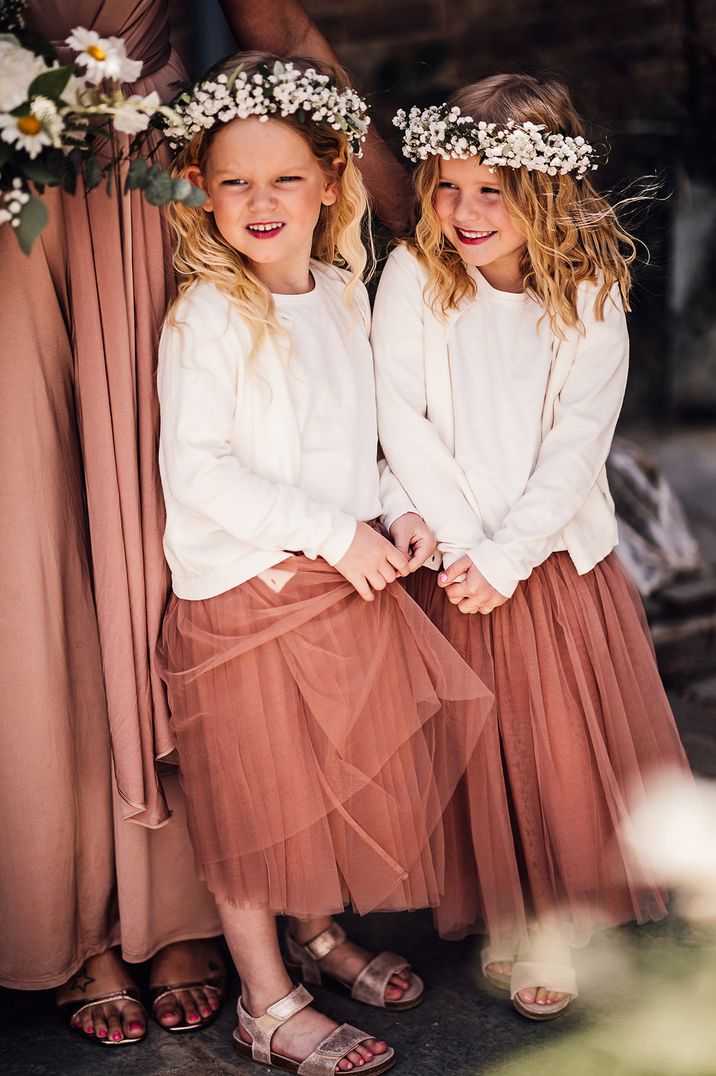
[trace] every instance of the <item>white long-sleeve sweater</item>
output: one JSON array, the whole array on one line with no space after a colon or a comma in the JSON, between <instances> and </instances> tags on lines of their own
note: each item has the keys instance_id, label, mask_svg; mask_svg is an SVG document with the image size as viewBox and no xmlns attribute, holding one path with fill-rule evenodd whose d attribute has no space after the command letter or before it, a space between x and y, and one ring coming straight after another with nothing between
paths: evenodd
<instances>
[{"instance_id":1,"label":"white long-sleeve sweater","mask_svg":"<svg viewBox=\"0 0 716 1076\"><path fill-rule=\"evenodd\" d=\"M510 597L519 582L557 548L567 549L580 575L590 570L612 550L617 540L616 521L604 467L624 395L628 362L628 340L625 316L616 290L606 304L603 322L594 316L595 285L583 284L578 291L578 309L585 331L567 329L563 340L551 334L538 427L521 422L519 407L511 414L491 409L489 376L481 380L480 332L475 332L475 367L464 377L464 357L471 340L463 335L459 343L460 361L456 361L454 332L463 310L452 311L445 320L432 313L423 296L427 277L416 257L403 246L391 253L382 276L374 309L372 339L375 359L380 439L387 461L417 509L436 534L445 566L467 553L490 583L501 593ZM481 422L501 422L495 438L513 438L516 452L524 462L531 449L524 438L533 438L533 461L521 490L515 490L514 473L505 475L505 488L512 487L501 518L483 521L476 473L485 465L481 458L465 469L468 440L456 446L455 400L458 396L463 416L466 398L480 391L485 396L480 402ZM480 280L471 313L479 318L500 316ZM536 363L546 360L535 337ZM483 339L496 339L487 325Z\"/></svg>"},{"instance_id":2,"label":"white long-sleeve sweater","mask_svg":"<svg viewBox=\"0 0 716 1076\"><path fill-rule=\"evenodd\" d=\"M226 591L299 551L335 564L351 546L357 521L371 519L385 511L392 519L413 507L387 468L381 476L376 460L377 437L372 359L368 335L368 299L361 284L353 311L343 303L347 274L312 261L315 294L277 302L277 317L286 331L286 339L266 339L252 358L249 329L238 311L220 291L208 283L197 283L183 296L162 335L159 354L158 383L161 413L160 468L167 513L164 545L175 593L183 599L204 599Z\"/></svg>"}]
</instances>

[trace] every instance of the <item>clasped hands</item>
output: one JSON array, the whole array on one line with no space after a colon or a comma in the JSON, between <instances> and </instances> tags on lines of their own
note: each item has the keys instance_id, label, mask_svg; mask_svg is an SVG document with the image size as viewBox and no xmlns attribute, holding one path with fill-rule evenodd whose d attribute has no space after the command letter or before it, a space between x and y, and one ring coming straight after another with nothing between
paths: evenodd
<instances>
[{"instance_id":1,"label":"clasped hands","mask_svg":"<svg viewBox=\"0 0 716 1076\"><path fill-rule=\"evenodd\" d=\"M445 590L449 601L455 605L463 613L479 613L485 615L507 602L508 598L495 589L481 573L469 556L465 554L444 571L439 572L438 585Z\"/></svg>"},{"instance_id":2,"label":"clasped hands","mask_svg":"<svg viewBox=\"0 0 716 1076\"><path fill-rule=\"evenodd\" d=\"M435 550L437 540L421 516L409 511L396 519L390 528L391 542L369 524L358 523L353 541L345 555L335 565L336 569L351 583L365 601L374 600L374 591L382 590L399 577L404 577L413 572L428 560Z\"/></svg>"}]
</instances>

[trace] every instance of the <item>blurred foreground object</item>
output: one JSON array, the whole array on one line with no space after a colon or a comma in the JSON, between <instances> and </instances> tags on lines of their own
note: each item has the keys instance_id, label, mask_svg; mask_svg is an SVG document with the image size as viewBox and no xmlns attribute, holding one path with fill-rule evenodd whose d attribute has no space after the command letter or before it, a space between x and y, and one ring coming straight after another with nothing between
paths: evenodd
<instances>
[{"instance_id":1,"label":"blurred foreground object","mask_svg":"<svg viewBox=\"0 0 716 1076\"><path fill-rule=\"evenodd\" d=\"M198 206L206 199L202 191L184 179L175 179L152 158L157 145L150 145L147 157L140 153L149 135L166 122L182 124L172 109L160 103L156 91L145 97L125 94L121 84L139 79L142 63L128 58L123 40L115 37L102 38L96 31L76 27L67 38L62 52L77 53L72 61L63 63L49 40L24 28L24 3L19 0L0 0L0 225L10 225L26 255L46 226L49 211L39 196L48 187L61 186L67 194L75 194L79 178L87 192L105 182L108 195L123 182L124 192L140 188L151 205L162 205L175 200Z\"/></svg>"},{"instance_id":2,"label":"blurred foreground object","mask_svg":"<svg viewBox=\"0 0 716 1076\"><path fill-rule=\"evenodd\" d=\"M698 572L704 568L698 545L688 526L684 510L658 467L645 451L630 441L617 437L614 441L607 465L610 488L615 501L619 530L619 542L616 553L644 598L670 584L681 574Z\"/></svg>"}]
</instances>

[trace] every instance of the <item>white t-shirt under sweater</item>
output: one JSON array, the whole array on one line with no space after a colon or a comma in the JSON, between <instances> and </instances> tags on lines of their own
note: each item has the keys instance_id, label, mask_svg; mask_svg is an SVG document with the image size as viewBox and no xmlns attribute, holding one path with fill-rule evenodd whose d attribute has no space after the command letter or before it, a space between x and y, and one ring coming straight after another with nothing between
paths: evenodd
<instances>
[{"instance_id":1,"label":"white t-shirt under sweater","mask_svg":"<svg viewBox=\"0 0 716 1076\"><path fill-rule=\"evenodd\" d=\"M552 334L542 306L524 293L508 293L494 289L476 268L470 270L478 290L474 300L468 303L452 325L448 341L455 425L455 455L478 502L484 535L491 539L499 530L509 511L523 494L536 463L542 439L542 413L552 359ZM551 551L566 548L560 538L556 538Z\"/></svg>"},{"instance_id":2,"label":"white t-shirt under sweater","mask_svg":"<svg viewBox=\"0 0 716 1076\"><path fill-rule=\"evenodd\" d=\"M273 296L277 312L291 319L291 354L287 369L287 385L300 435L301 455L298 485L313 499L330 503L360 521L372 520L380 515L379 478L376 462L377 427L372 352L366 333L357 331L360 315L339 309L330 317L320 276L316 275L314 289L306 294Z\"/></svg>"},{"instance_id":3,"label":"white t-shirt under sweater","mask_svg":"<svg viewBox=\"0 0 716 1076\"><path fill-rule=\"evenodd\" d=\"M286 559L293 550L335 564L346 554L355 534L356 524L388 512L390 521L413 506L387 467L380 474L377 462L376 408L371 348L368 340L369 308L366 289L359 284L351 309L344 303L348 273L312 261L315 290L304 296L277 296L277 318L285 333L266 335L254 355L249 327L236 306L214 285L198 281L180 299L162 333L157 377L161 417L159 462L167 514L164 545L175 593L181 598L199 600L221 594Z\"/></svg>"}]
</instances>

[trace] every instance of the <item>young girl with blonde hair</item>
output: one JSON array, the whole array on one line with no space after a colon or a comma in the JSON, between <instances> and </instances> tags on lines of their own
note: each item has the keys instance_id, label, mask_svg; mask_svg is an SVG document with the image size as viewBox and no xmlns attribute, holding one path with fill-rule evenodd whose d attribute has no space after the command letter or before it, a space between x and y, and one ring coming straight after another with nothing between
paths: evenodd
<instances>
[{"instance_id":1,"label":"young girl with blonde hair","mask_svg":"<svg viewBox=\"0 0 716 1076\"><path fill-rule=\"evenodd\" d=\"M387 462L438 539L444 571L417 573L408 587L442 632L495 693L494 713L449 811L447 894L436 914L440 931L453 937L481 929L490 937L481 962L490 982L509 991L520 1013L541 1020L562 1013L577 992L569 947L584 944L598 927L664 915L664 895L641 877L618 843L628 797L643 794L645 777L662 767L687 765L660 680L640 600L612 552L618 533L604 468L628 376L626 319L634 245L590 180L595 157L566 89L556 81L501 74L462 89L445 105L398 114L406 155L419 163L415 176L420 215L414 238L391 253L381 281L373 321L380 438Z\"/></svg>"},{"instance_id":2,"label":"young girl with blonde hair","mask_svg":"<svg viewBox=\"0 0 716 1076\"><path fill-rule=\"evenodd\" d=\"M350 942L331 916L350 902L359 913L436 905L443 887L441 816L474 747L482 723L459 701L490 696L395 580L420 566L434 550L434 539L387 468L378 469L375 400L367 296L360 278L368 257L360 236L368 203L354 158L366 130L365 108L340 71L307 60L238 55L178 101L182 123L169 131L178 154L177 172L205 191L204 205L172 208L181 290L162 335L158 377L161 412L160 466L167 507L165 546L175 589L164 623L159 659L166 680L198 869L218 900L222 926L243 983L234 1042L242 1055L309 1076L354 1069L378 1074L395 1062L391 1048L310 1008L311 994L292 984L279 952L275 916L291 916L286 944L292 969L311 983L327 976L368 1004L402 1011L420 1002L424 986L404 959L385 952L374 958ZM372 524L381 516L395 546Z\"/></svg>"}]
</instances>

